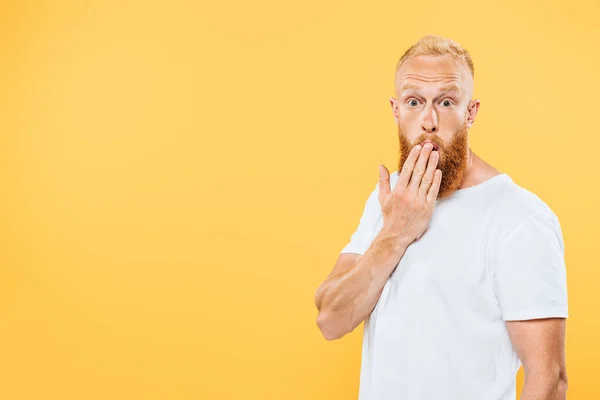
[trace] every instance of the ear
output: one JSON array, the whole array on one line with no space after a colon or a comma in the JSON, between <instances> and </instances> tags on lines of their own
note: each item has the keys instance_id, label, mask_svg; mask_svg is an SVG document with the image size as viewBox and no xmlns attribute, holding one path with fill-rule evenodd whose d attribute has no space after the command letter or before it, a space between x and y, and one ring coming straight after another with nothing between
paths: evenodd
<instances>
[{"instance_id":1,"label":"ear","mask_svg":"<svg viewBox=\"0 0 600 400\"><path fill-rule=\"evenodd\" d=\"M480 105L480 101L481 100L477 99L476 100L472 100L469 104L467 110L467 117L466 121L469 128L474 124Z\"/></svg>"},{"instance_id":2,"label":"ear","mask_svg":"<svg viewBox=\"0 0 600 400\"><path fill-rule=\"evenodd\" d=\"M396 126L397 126L399 122L398 117L398 105L397 100L393 97L390 98L390 103L392 110L393 115Z\"/></svg>"}]
</instances>

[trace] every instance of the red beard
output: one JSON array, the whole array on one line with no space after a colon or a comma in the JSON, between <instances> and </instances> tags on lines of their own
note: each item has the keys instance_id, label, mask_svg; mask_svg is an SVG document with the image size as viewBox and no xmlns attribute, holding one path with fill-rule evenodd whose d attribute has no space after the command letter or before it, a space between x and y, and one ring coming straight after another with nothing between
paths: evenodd
<instances>
[{"instance_id":1,"label":"red beard","mask_svg":"<svg viewBox=\"0 0 600 400\"><path fill-rule=\"evenodd\" d=\"M442 179L437 198L441 200L449 196L460 187L463 180L467 165L468 137L468 131L465 123L462 128L455 132L450 143L446 144L440 138L426 134L420 136L411 144L400 127L398 127L398 131L400 146L400 158L398 166L398 172L402 171L402 168L412 148L418 144L425 140L430 140L439 146L439 158L437 168L441 170L442 174Z\"/></svg>"}]
</instances>

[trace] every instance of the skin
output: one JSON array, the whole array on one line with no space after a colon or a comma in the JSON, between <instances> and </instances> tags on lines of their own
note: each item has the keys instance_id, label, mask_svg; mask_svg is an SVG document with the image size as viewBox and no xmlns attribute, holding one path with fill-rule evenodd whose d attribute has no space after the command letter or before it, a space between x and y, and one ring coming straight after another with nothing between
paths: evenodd
<instances>
[{"instance_id":1,"label":"skin","mask_svg":"<svg viewBox=\"0 0 600 400\"><path fill-rule=\"evenodd\" d=\"M395 97L389 98L394 120L397 125L401 150L398 181L394 189L390 191L390 178L388 169L380 165L380 183L379 200L384 221L383 227L365 254L340 254L332 271L315 293L315 303L318 309L317 324L327 341L337 339L354 330L373 310L389 277L401 259L408 246L425 232L434 210L436 200L445 198L455 190L475 186L501 173L473 152L468 145L468 133L475 121L481 102L473 98L473 78L468 68L450 56L418 56L407 59L395 75ZM514 348L523 363L525 379L521 400L562 400L566 398L567 382L565 355L565 336L566 322L564 318L541 319L506 322L508 333Z\"/></svg>"}]
</instances>

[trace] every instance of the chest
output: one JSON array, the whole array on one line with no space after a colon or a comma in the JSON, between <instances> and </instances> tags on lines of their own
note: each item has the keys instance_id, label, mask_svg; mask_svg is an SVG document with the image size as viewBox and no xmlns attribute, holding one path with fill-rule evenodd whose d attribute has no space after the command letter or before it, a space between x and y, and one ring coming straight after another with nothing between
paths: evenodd
<instances>
[{"instance_id":1,"label":"chest","mask_svg":"<svg viewBox=\"0 0 600 400\"><path fill-rule=\"evenodd\" d=\"M374 311L376 315L422 321L425 316L440 318L474 312L485 316L497 308L491 277L489 273L488 256L489 225L484 214L457 215L440 213L431 222L425 234L407 248L402 258L386 283L379 301Z\"/></svg>"}]
</instances>

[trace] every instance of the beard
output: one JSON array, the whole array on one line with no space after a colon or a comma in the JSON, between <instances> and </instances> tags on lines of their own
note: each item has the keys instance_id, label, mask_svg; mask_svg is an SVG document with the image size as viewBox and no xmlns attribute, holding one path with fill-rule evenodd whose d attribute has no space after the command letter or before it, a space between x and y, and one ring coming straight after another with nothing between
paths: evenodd
<instances>
[{"instance_id":1,"label":"beard","mask_svg":"<svg viewBox=\"0 0 600 400\"><path fill-rule=\"evenodd\" d=\"M436 168L441 170L442 174L442 178L437 198L440 200L446 198L459 188L464 178L467 165L468 143L468 131L466 121L461 128L455 132L450 142L446 143L438 137L425 134L421 135L411 144L402 129L398 126L398 131L400 146L400 156L398 168L399 174L402 170L402 168L412 148L418 144L425 140L430 140L439 146L439 156L438 163Z\"/></svg>"}]
</instances>

